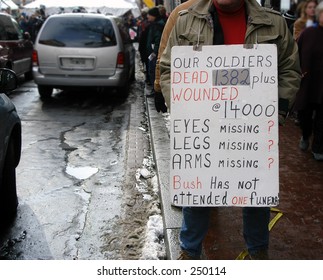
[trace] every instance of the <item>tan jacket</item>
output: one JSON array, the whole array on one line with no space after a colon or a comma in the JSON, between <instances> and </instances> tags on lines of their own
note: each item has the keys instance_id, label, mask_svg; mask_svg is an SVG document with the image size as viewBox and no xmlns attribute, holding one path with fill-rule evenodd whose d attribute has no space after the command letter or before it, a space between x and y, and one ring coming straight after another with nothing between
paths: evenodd
<instances>
[{"instance_id":1,"label":"tan jacket","mask_svg":"<svg viewBox=\"0 0 323 280\"><path fill-rule=\"evenodd\" d=\"M159 48L156 64L155 73L154 90L157 92L161 92L160 81L160 72L159 67L160 57L166 47L169 36L177 20L180 11L185 10L193 4L199 0L189 0L177 6L171 13L168 18L163 31L160 43Z\"/></svg>"},{"instance_id":2,"label":"tan jacket","mask_svg":"<svg viewBox=\"0 0 323 280\"><path fill-rule=\"evenodd\" d=\"M273 43L277 45L278 55L278 89L280 104L284 104L279 109L281 114L286 114L294 102L296 93L299 88L301 75L299 63L299 58L297 45L290 32L283 17L277 12L273 10L261 7L256 0L245 0L248 18L247 27L245 38L245 43L250 44ZM182 11L171 33L166 47L160 59L161 87L167 106L170 110L170 72L171 50L172 46L181 45L196 45L199 41L199 45L213 45L213 23L212 18L208 11L213 0L202 0L191 6L187 11Z\"/></svg>"}]
</instances>

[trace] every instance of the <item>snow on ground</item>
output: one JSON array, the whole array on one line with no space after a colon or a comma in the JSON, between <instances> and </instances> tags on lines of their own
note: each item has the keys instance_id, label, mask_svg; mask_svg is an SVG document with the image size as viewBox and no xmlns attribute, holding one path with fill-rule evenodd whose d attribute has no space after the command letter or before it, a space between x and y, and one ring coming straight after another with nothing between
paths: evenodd
<instances>
[{"instance_id":1,"label":"snow on ground","mask_svg":"<svg viewBox=\"0 0 323 280\"><path fill-rule=\"evenodd\" d=\"M160 204L153 204L154 209L150 209L151 213L157 213L150 216L146 224L145 239L140 259L143 260L151 260L166 259L166 253L164 239L164 230L163 221L160 209L156 206ZM144 200L148 200L159 199L159 188L157 176L154 171L154 164L151 158L145 158L143 163L143 167L137 170L136 175L136 180L137 182L136 187L139 192L141 192ZM149 179L149 183L147 184L147 179Z\"/></svg>"},{"instance_id":2,"label":"snow on ground","mask_svg":"<svg viewBox=\"0 0 323 280\"><path fill-rule=\"evenodd\" d=\"M166 255L164 239L164 235L163 220L161 214L156 214L149 217L147 224L145 242L142 252L141 259L150 260L166 259ZM159 197L159 186L157 176L152 174L149 170L154 167L154 163L148 159L145 159L143 165L145 167L137 171L137 181L140 177L147 178L151 178L151 186L155 194ZM170 132L170 113L163 113L162 115L165 121L165 124L169 134ZM148 199L148 196L143 195L144 199Z\"/></svg>"},{"instance_id":3,"label":"snow on ground","mask_svg":"<svg viewBox=\"0 0 323 280\"><path fill-rule=\"evenodd\" d=\"M150 216L146 226L146 234L141 256L140 259L143 260L151 260L166 259L166 252L164 238L164 232L163 219L161 215L161 210L157 208L156 204L152 204L155 209L151 209L153 213L158 213ZM138 169L136 173L136 187L138 191L142 193L143 199L148 200L159 199L159 187L157 175L155 173L155 165L152 156L143 160L143 164L142 168ZM163 115L168 131L169 129L170 118L168 113L164 113Z\"/></svg>"}]
</instances>

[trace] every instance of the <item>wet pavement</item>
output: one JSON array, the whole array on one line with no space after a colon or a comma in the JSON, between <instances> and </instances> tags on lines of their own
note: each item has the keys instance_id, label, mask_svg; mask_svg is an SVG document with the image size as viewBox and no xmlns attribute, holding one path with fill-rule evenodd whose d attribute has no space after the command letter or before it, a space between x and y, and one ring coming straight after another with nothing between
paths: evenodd
<instances>
[{"instance_id":1,"label":"wet pavement","mask_svg":"<svg viewBox=\"0 0 323 280\"><path fill-rule=\"evenodd\" d=\"M279 144L280 154L280 203L278 207L272 208L270 228L270 246L269 251L270 259L277 260L323 260L323 162L315 161L310 151L304 152L299 149L300 129L295 123L293 118L289 118L284 126L280 127ZM147 103L155 161L161 189L162 208L164 216L165 238L168 259L176 259L178 252L178 235L181 223L181 210L170 205L168 189L169 137L164 115L157 113L154 107L153 98L147 98ZM228 207L228 208L221 207L212 209L209 230L203 248L203 258L224 260L245 259L245 246L242 234L242 213L241 208Z\"/></svg>"},{"instance_id":2,"label":"wet pavement","mask_svg":"<svg viewBox=\"0 0 323 280\"><path fill-rule=\"evenodd\" d=\"M113 94L104 94L93 91L56 91L50 99L40 100L36 85L31 81L23 84L9 96L15 104L23 124L23 143L21 160L17 169L17 190L19 202L16 219L13 224L5 228L0 223L0 260L99 260L140 259L144 249L152 243L147 237L147 222L152 215L158 221L160 211L158 195L151 185L151 174L147 174L152 169L150 164L151 152L149 144L148 126L142 91L142 84L139 79L131 85L131 91L127 99L121 98ZM138 176L138 170L146 170L145 178ZM161 258L165 255L161 248L158 252ZM144 252L151 258L156 256L149 252Z\"/></svg>"}]
</instances>

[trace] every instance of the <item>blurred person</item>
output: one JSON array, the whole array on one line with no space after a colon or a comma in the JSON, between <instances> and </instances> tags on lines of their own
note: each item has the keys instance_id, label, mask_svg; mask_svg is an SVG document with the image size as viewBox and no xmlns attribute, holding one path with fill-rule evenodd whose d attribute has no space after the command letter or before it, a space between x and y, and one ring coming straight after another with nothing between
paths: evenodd
<instances>
[{"instance_id":1,"label":"blurred person","mask_svg":"<svg viewBox=\"0 0 323 280\"><path fill-rule=\"evenodd\" d=\"M156 61L155 76L154 86L155 96L155 107L158 113L159 112L166 113L167 111L167 107L165 103L165 100L163 96L161 91L160 80L160 71L159 69L160 57L166 47L167 41L176 21L179 15L180 11L184 10L191 6L193 4L199 0L187 0L189 1L184 1L173 10L169 16L164 28L160 42L157 59Z\"/></svg>"},{"instance_id":2,"label":"blurred person","mask_svg":"<svg viewBox=\"0 0 323 280\"><path fill-rule=\"evenodd\" d=\"M297 1L297 3L295 9L295 14L297 18L301 17L303 7L305 3L305 1L308 1L306 0L301 0Z\"/></svg>"},{"instance_id":3,"label":"blurred person","mask_svg":"<svg viewBox=\"0 0 323 280\"><path fill-rule=\"evenodd\" d=\"M125 15L124 22L125 20L125 25L128 30L129 35L132 41L136 41L138 40L137 35L137 30L138 26L137 25L137 21L131 12L129 12L129 13Z\"/></svg>"},{"instance_id":4,"label":"blurred person","mask_svg":"<svg viewBox=\"0 0 323 280\"><path fill-rule=\"evenodd\" d=\"M296 16L295 16L293 11L291 10L286 11L283 15L284 19L285 18L288 28L293 35L293 32L294 24L296 20Z\"/></svg>"},{"instance_id":5,"label":"blurred person","mask_svg":"<svg viewBox=\"0 0 323 280\"><path fill-rule=\"evenodd\" d=\"M34 43L41 27L45 20L44 14L44 10L42 10L36 9L34 13L35 14L32 14L29 20L30 27L31 33L31 39Z\"/></svg>"},{"instance_id":6,"label":"blurred person","mask_svg":"<svg viewBox=\"0 0 323 280\"><path fill-rule=\"evenodd\" d=\"M302 0L298 5L296 9L299 16L295 21L292 26L293 28L293 36L296 41L297 41L302 31L307 27L312 26L315 22L315 8L317 5L317 1L315 0ZM292 112L295 118L295 124L299 126L300 122L296 108L292 108Z\"/></svg>"},{"instance_id":7,"label":"blurred person","mask_svg":"<svg viewBox=\"0 0 323 280\"><path fill-rule=\"evenodd\" d=\"M28 32L30 35L31 33L31 29L28 17L25 13L22 13L20 16L19 20L18 22L20 27L23 32L23 33Z\"/></svg>"},{"instance_id":8,"label":"blurred person","mask_svg":"<svg viewBox=\"0 0 323 280\"><path fill-rule=\"evenodd\" d=\"M300 34L305 28L313 25L315 21L315 9L317 5L317 1L315 0L307 0L300 4L301 6L301 13L299 18L294 22L293 27L293 36L295 40L297 40Z\"/></svg>"},{"instance_id":9,"label":"blurred person","mask_svg":"<svg viewBox=\"0 0 323 280\"><path fill-rule=\"evenodd\" d=\"M150 24L148 32L147 40L146 49L148 56L148 70L149 74L150 84L153 85L155 80L155 71L158 52L159 47L161 38L165 23L163 19L162 19L160 15L159 9L158 7L154 7L150 9L149 9L147 17ZM147 96L153 97L154 95L154 89L152 89L151 93Z\"/></svg>"},{"instance_id":10,"label":"blurred person","mask_svg":"<svg viewBox=\"0 0 323 280\"><path fill-rule=\"evenodd\" d=\"M279 12L262 7L256 0L200 0L181 13L177 20L168 40L167 45L160 59L160 82L163 95L171 114L170 100L171 80L170 74L171 70L171 47L181 45L195 45L198 41L200 45L211 45L273 43L277 44L278 58L278 76L279 114L280 124L284 121L293 102L300 83L300 76L299 59L297 45L290 32L284 19ZM181 252L178 258L185 260L200 259L203 241L207 232L210 212L210 207L182 207L183 220L180 235L180 242ZM243 236L251 259L268 259L269 233L270 207L243 207ZM203 42L198 40L203 37Z\"/></svg>"},{"instance_id":11,"label":"blurred person","mask_svg":"<svg viewBox=\"0 0 323 280\"><path fill-rule=\"evenodd\" d=\"M314 158L319 161L323 161L323 78L323 7L323 1L316 8L316 15L318 22L314 26L306 28L300 35L298 42L299 51L302 74L301 86L296 98L295 109L298 110L298 117L302 134L299 146L301 150L306 151L310 146L310 137L313 136L311 148Z\"/></svg>"},{"instance_id":12,"label":"blurred person","mask_svg":"<svg viewBox=\"0 0 323 280\"><path fill-rule=\"evenodd\" d=\"M147 17L149 8L143 8L141 12L141 19L139 20L138 27L138 49L143 66L145 75L145 82L150 85L150 81L148 69L148 58L149 54L147 54L147 49L146 47L147 43L147 39L150 22L149 22Z\"/></svg>"},{"instance_id":13,"label":"blurred person","mask_svg":"<svg viewBox=\"0 0 323 280\"><path fill-rule=\"evenodd\" d=\"M59 7L59 9L58 14L62 14L65 13L65 8L63 7Z\"/></svg>"},{"instance_id":14,"label":"blurred person","mask_svg":"<svg viewBox=\"0 0 323 280\"><path fill-rule=\"evenodd\" d=\"M291 33L293 34L294 24L297 18L299 17L297 11L297 3L293 1L291 1L290 7L287 11L283 13L283 17L285 18L286 22Z\"/></svg>"},{"instance_id":15,"label":"blurred person","mask_svg":"<svg viewBox=\"0 0 323 280\"><path fill-rule=\"evenodd\" d=\"M163 6L165 5L158 5L158 9L159 9L160 16L164 21L166 24L168 17L167 12L165 7Z\"/></svg>"}]
</instances>

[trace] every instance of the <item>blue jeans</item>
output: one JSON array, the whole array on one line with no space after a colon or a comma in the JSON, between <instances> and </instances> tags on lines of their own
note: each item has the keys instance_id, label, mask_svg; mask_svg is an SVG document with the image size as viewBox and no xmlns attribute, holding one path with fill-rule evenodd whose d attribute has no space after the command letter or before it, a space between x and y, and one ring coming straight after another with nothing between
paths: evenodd
<instances>
[{"instance_id":1,"label":"blue jeans","mask_svg":"<svg viewBox=\"0 0 323 280\"><path fill-rule=\"evenodd\" d=\"M210 212L211 208L205 207L182 207L183 218L182 227L180 233L180 237L181 249L185 251L192 256L200 256L202 249L202 243L208 230ZM243 207L243 234L249 254L253 254L260 250L268 249L269 241L269 231L268 226L270 218L270 207Z\"/></svg>"}]
</instances>

